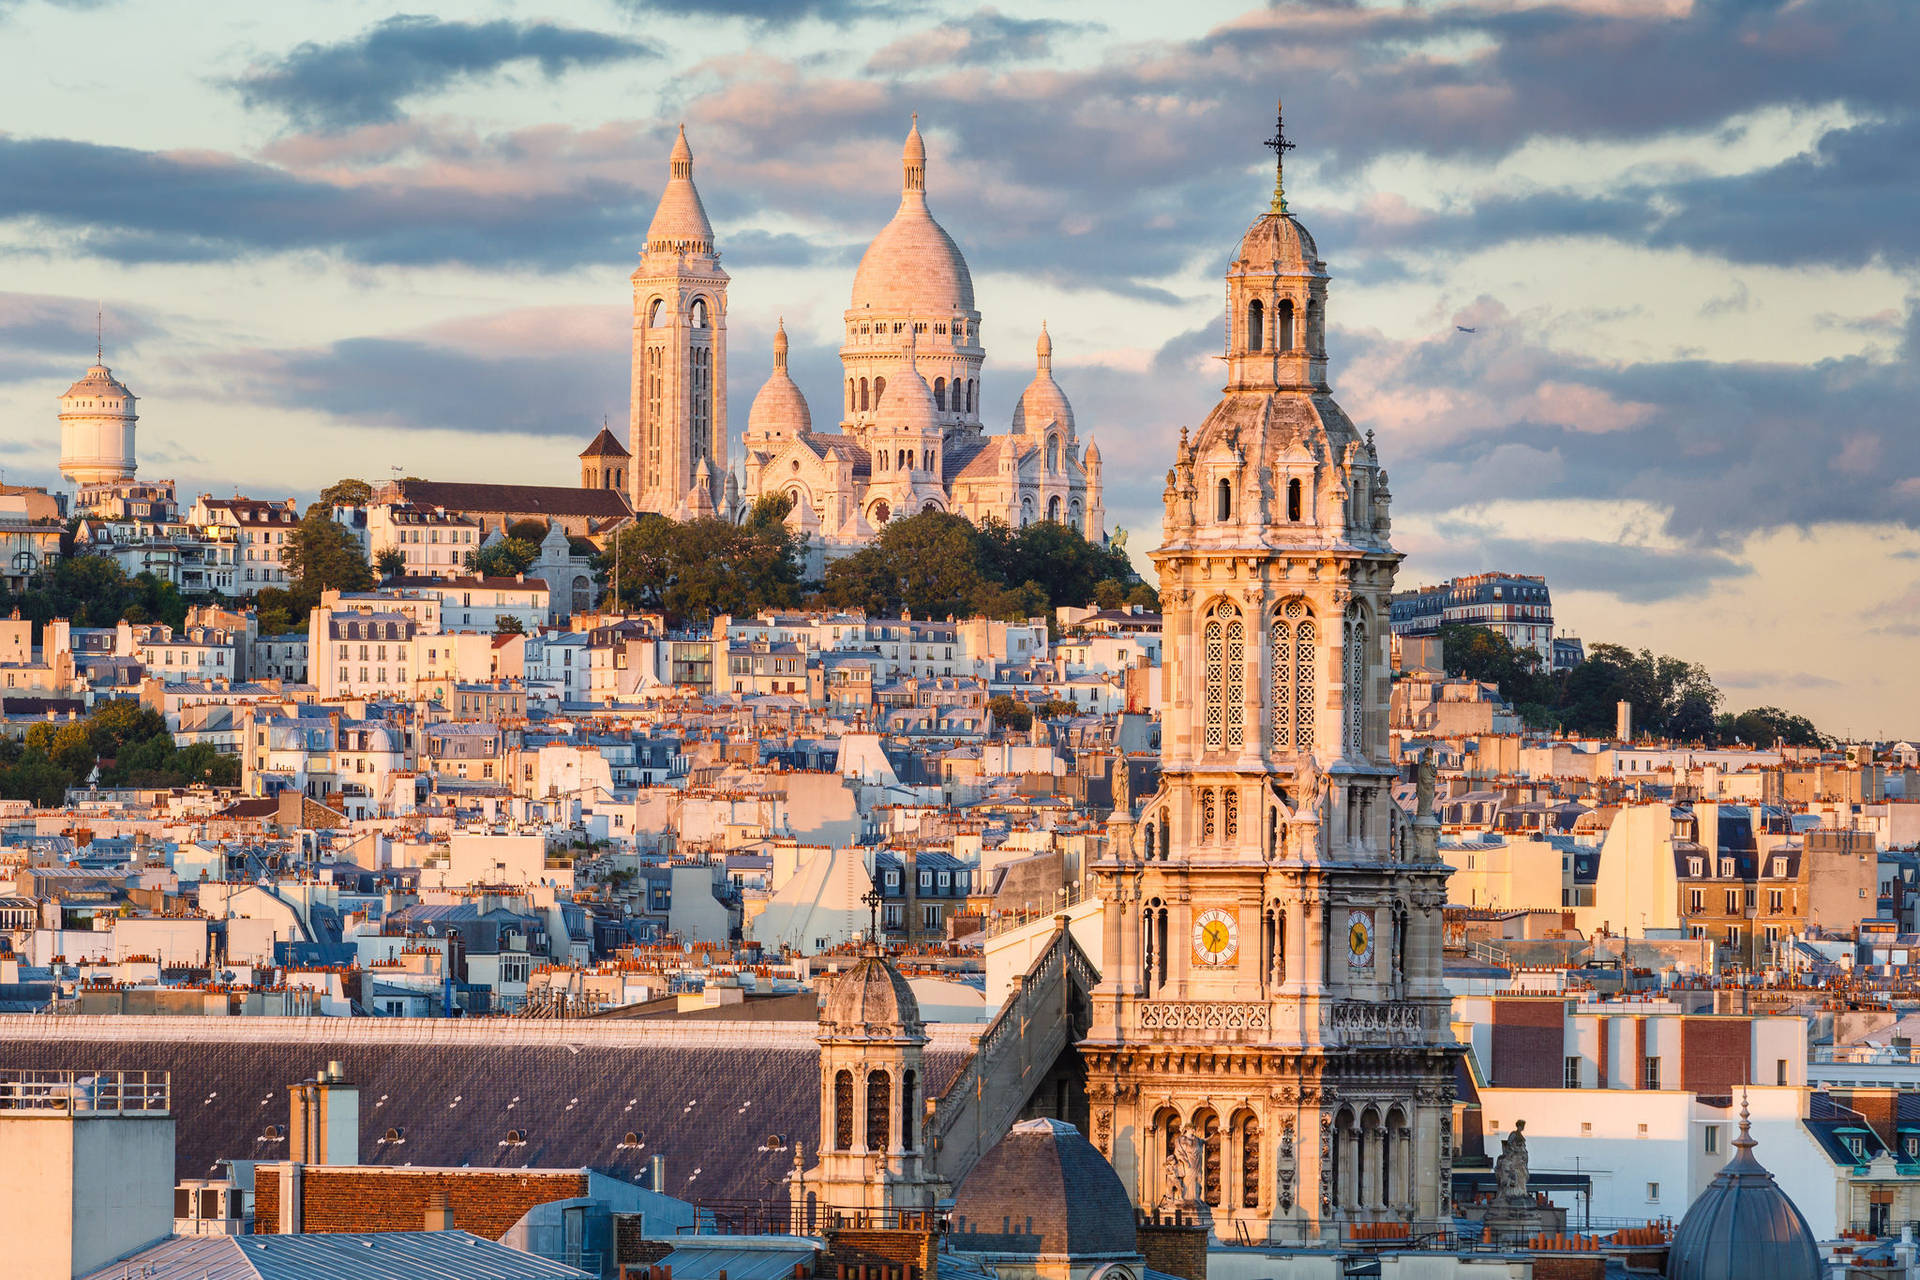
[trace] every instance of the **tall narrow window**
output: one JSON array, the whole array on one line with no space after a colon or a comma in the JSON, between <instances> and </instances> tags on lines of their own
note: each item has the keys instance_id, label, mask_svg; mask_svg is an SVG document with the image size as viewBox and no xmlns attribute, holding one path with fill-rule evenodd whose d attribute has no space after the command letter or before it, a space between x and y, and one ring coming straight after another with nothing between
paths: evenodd
<instances>
[{"instance_id":1,"label":"tall narrow window","mask_svg":"<svg viewBox=\"0 0 1920 1280\"><path fill-rule=\"evenodd\" d=\"M1211 751L1242 746L1244 736L1244 680L1245 676L1244 627L1237 608L1227 601L1221 601L1212 608L1202 631L1205 657L1203 701L1204 707L1204 746Z\"/></svg>"},{"instance_id":2,"label":"tall narrow window","mask_svg":"<svg viewBox=\"0 0 1920 1280\"><path fill-rule=\"evenodd\" d=\"M891 1115L891 1094L889 1078L885 1072L873 1071L868 1075L865 1145L869 1151L884 1151L890 1149L889 1130Z\"/></svg>"},{"instance_id":3,"label":"tall narrow window","mask_svg":"<svg viewBox=\"0 0 1920 1280\"><path fill-rule=\"evenodd\" d=\"M1241 1199L1243 1207L1253 1209L1259 1205L1261 1159L1259 1138L1260 1132L1257 1120L1249 1115L1243 1119L1241 1129Z\"/></svg>"},{"instance_id":4,"label":"tall narrow window","mask_svg":"<svg viewBox=\"0 0 1920 1280\"><path fill-rule=\"evenodd\" d=\"M1291 299L1282 299L1277 310L1277 348L1282 351L1292 351L1295 345L1295 323L1294 306Z\"/></svg>"},{"instance_id":5,"label":"tall narrow window","mask_svg":"<svg viewBox=\"0 0 1920 1280\"><path fill-rule=\"evenodd\" d=\"M876 412L882 405L886 383L885 377L876 376L874 380L874 408Z\"/></svg>"},{"instance_id":6,"label":"tall narrow window","mask_svg":"<svg viewBox=\"0 0 1920 1280\"><path fill-rule=\"evenodd\" d=\"M1364 754L1367 671L1367 627L1364 614L1357 605L1350 608L1345 623L1344 643L1346 662L1343 696L1344 748L1347 754L1358 757Z\"/></svg>"},{"instance_id":7,"label":"tall narrow window","mask_svg":"<svg viewBox=\"0 0 1920 1280\"><path fill-rule=\"evenodd\" d=\"M851 1072L843 1069L836 1073L834 1085L835 1122L834 1139L836 1149L847 1150L852 1147L854 1131L853 1106L853 1078Z\"/></svg>"},{"instance_id":8,"label":"tall narrow window","mask_svg":"<svg viewBox=\"0 0 1920 1280\"><path fill-rule=\"evenodd\" d=\"M902 1149L909 1151L915 1150L916 1106L916 1072L907 1069L902 1078L901 1107Z\"/></svg>"},{"instance_id":9,"label":"tall narrow window","mask_svg":"<svg viewBox=\"0 0 1920 1280\"><path fill-rule=\"evenodd\" d=\"M664 401L663 378L664 348L657 344L649 347L646 352L647 434L647 474L649 487L657 488L661 482L661 431ZM654 305L656 313L660 304L657 300Z\"/></svg>"},{"instance_id":10,"label":"tall narrow window","mask_svg":"<svg viewBox=\"0 0 1920 1280\"><path fill-rule=\"evenodd\" d=\"M1313 749L1315 645L1318 633L1310 609L1299 598L1287 601L1277 613L1270 628L1271 738L1275 751Z\"/></svg>"},{"instance_id":11,"label":"tall narrow window","mask_svg":"<svg viewBox=\"0 0 1920 1280\"><path fill-rule=\"evenodd\" d=\"M1222 821L1223 838L1229 842L1234 841L1238 834L1238 791L1233 788L1223 790L1222 801L1223 816Z\"/></svg>"},{"instance_id":12,"label":"tall narrow window","mask_svg":"<svg viewBox=\"0 0 1920 1280\"><path fill-rule=\"evenodd\" d=\"M706 301L702 299L695 299L690 312L690 318L691 328L702 329L708 327L708 310Z\"/></svg>"},{"instance_id":13,"label":"tall narrow window","mask_svg":"<svg viewBox=\"0 0 1920 1280\"><path fill-rule=\"evenodd\" d=\"M1212 844L1216 834L1216 816L1215 793L1210 787L1200 792L1201 822L1201 839L1203 843Z\"/></svg>"},{"instance_id":14,"label":"tall narrow window","mask_svg":"<svg viewBox=\"0 0 1920 1280\"><path fill-rule=\"evenodd\" d=\"M1264 344L1264 314L1263 303L1257 298L1248 303L1245 332L1245 351L1256 352L1262 349Z\"/></svg>"},{"instance_id":15,"label":"tall narrow window","mask_svg":"<svg viewBox=\"0 0 1920 1280\"><path fill-rule=\"evenodd\" d=\"M1269 644L1271 741L1274 751L1285 751L1291 747L1292 713L1292 661L1291 628L1277 612L1270 628Z\"/></svg>"},{"instance_id":16,"label":"tall narrow window","mask_svg":"<svg viewBox=\"0 0 1920 1280\"><path fill-rule=\"evenodd\" d=\"M1218 481L1217 490L1216 520L1224 522L1230 519L1232 515L1232 499L1231 480L1223 478Z\"/></svg>"},{"instance_id":17,"label":"tall narrow window","mask_svg":"<svg viewBox=\"0 0 1920 1280\"><path fill-rule=\"evenodd\" d=\"M1314 620L1309 616L1302 619L1295 629L1295 724L1294 743L1297 750L1305 751L1313 749L1315 721L1315 676L1317 632Z\"/></svg>"},{"instance_id":18,"label":"tall narrow window","mask_svg":"<svg viewBox=\"0 0 1920 1280\"><path fill-rule=\"evenodd\" d=\"M944 411L946 407L946 380L942 378L936 378L933 391L936 409Z\"/></svg>"},{"instance_id":19,"label":"tall narrow window","mask_svg":"<svg viewBox=\"0 0 1920 1280\"><path fill-rule=\"evenodd\" d=\"M1221 1164L1222 1146L1220 1126L1217 1116L1210 1110L1205 1110L1198 1126L1203 1140L1201 1152L1203 1167L1201 1180L1204 1198L1207 1204L1218 1207L1221 1203Z\"/></svg>"},{"instance_id":20,"label":"tall narrow window","mask_svg":"<svg viewBox=\"0 0 1920 1280\"><path fill-rule=\"evenodd\" d=\"M1288 480L1287 491L1287 519L1292 522L1299 522L1302 518L1303 503L1302 498L1302 485L1298 477Z\"/></svg>"}]
</instances>

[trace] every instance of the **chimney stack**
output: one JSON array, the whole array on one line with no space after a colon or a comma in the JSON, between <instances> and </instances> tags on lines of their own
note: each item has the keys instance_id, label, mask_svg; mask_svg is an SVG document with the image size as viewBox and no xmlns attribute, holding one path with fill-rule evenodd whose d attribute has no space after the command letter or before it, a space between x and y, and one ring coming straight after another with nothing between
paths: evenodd
<instances>
[{"instance_id":1,"label":"chimney stack","mask_svg":"<svg viewBox=\"0 0 1920 1280\"><path fill-rule=\"evenodd\" d=\"M454 1229L454 1216L447 1193L444 1188L435 1188L430 1194L424 1217L423 1230L427 1232L449 1231Z\"/></svg>"}]
</instances>

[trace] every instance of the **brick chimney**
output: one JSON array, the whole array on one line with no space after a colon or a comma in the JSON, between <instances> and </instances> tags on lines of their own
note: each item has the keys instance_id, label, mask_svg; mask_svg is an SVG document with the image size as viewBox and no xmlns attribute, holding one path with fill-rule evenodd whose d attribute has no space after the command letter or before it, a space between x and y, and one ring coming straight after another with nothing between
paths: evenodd
<instances>
[{"instance_id":1,"label":"brick chimney","mask_svg":"<svg viewBox=\"0 0 1920 1280\"><path fill-rule=\"evenodd\" d=\"M423 1230L427 1232L454 1230L454 1215L445 1187L436 1187L430 1194L424 1217Z\"/></svg>"}]
</instances>

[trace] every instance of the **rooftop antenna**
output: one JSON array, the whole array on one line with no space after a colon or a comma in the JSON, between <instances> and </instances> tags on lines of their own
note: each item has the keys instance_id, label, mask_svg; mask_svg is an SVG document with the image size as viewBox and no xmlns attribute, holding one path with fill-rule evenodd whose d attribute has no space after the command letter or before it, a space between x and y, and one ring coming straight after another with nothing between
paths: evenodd
<instances>
[{"instance_id":1,"label":"rooftop antenna","mask_svg":"<svg viewBox=\"0 0 1920 1280\"><path fill-rule=\"evenodd\" d=\"M103 343L103 307L97 305L96 318L96 343L97 363L104 364Z\"/></svg>"}]
</instances>

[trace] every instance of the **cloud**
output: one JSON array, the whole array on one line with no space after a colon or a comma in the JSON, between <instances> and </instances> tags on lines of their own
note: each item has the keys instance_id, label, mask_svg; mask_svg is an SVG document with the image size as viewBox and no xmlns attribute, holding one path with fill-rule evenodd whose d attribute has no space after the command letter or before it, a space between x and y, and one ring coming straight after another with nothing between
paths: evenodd
<instances>
[{"instance_id":1,"label":"cloud","mask_svg":"<svg viewBox=\"0 0 1920 1280\"><path fill-rule=\"evenodd\" d=\"M422 334L355 337L309 348L240 352L212 362L232 396L250 402L323 413L352 426L552 436L590 438L604 415L624 416L628 357L622 343L625 333L616 309L543 308L495 315Z\"/></svg>"},{"instance_id":2,"label":"cloud","mask_svg":"<svg viewBox=\"0 0 1920 1280\"><path fill-rule=\"evenodd\" d=\"M1573 585L1636 605L1702 595L1719 582L1750 576L1753 566L1722 552L1659 548L1591 539L1529 539L1477 536L1469 521L1443 523L1439 530L1446 541L1419 560L1422 577L1480 571L1496 564L1514 571L1541 574L1564 590Z\"/></svg>"},{"instance_id":3,"label":"cloud","mask_svg":"<svg viewBox=\"0 0 1920 1280\"><path fill-rule=\"evenodd\" d=\"M933 28L901 38L878 51L867 63L869 72L900 72L940 66L1003 66L1050 57L1057 36L1103 29L1097 24L1045 18L1016 18L987 6L966 17L946 21Z\"/></svg>"},{"instance_id":4,"label":"cloud","mask_svg":"<svg viewBox=\"0 0 1920 1280\"><path fill-rule=\"evenodd\" d=\"M806 20L817 20L841 27L869 17L897 18L922 7L917 3L901 3L897 0L616 0L620 7L638 15L656 13L680 17L745 19L760 27L771 28L787 27Z\"/></svg>"},{"instance_id":5,"label":"cloud","mask_svg":"<svg viewBox=\"0 0 1920 1280\"><path fill-rule=\"evenodd\" d=\"M441 90L457 81L485 77L515 63L532 62L551 81L571 69L660 56L657 47L631 38L542 22L533 23L448 21L426 15L398 15L376 24L352 39L329 44L302 43L280 59L255 66L232 83L249 107L276 109L301 125L331 129L396 120L403 101Z\"/></svg>"}]
</instances>

